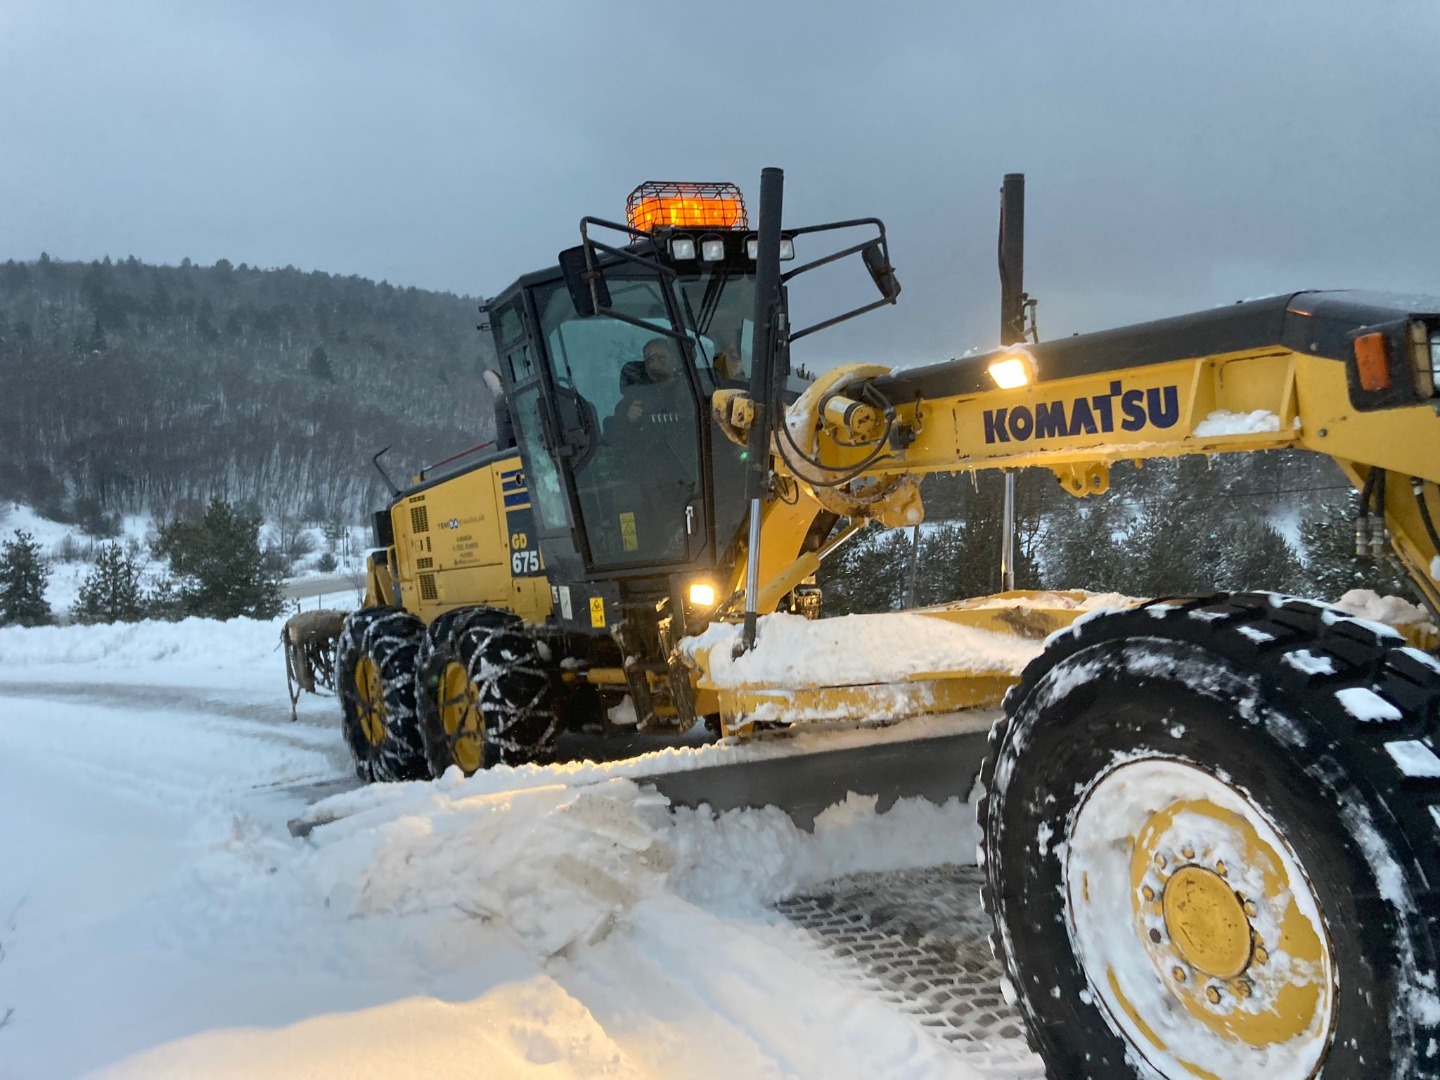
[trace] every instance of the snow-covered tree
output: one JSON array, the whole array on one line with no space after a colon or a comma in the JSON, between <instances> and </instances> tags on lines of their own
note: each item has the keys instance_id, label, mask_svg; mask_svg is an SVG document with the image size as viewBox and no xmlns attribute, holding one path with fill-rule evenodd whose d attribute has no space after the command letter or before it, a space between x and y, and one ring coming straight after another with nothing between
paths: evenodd
<instances>
[{"instance_id":1,"label":"snow-covered tree","mask_svg":"<svg viewBox=\"0 0 1440 1080\"><path fill-rule=\"evenodd\" d=\"M39 546L28 532L16 528L13 539L0 542L0 625L35 626L52 622L51 610L44 594L50 571L43 558Z\"/></svg>"},{"instance_id":2,"label":"snow-covered tree","mask_svg":"<svg viewBox=\"0 0 1440 1080\"><path fill-rule=\"evenodd\" d=\"M87 623L134 622L143 617L140 563L136 558L126 553L119 543L110 543L101 547L94 566L82 583L72 613L77 622Z\"/></svg>"},{"instance_id":3,"label":"snow-covered tree","mask_svg":"<svg viewBox=\"0 0 1440 1080\"><path fill-rule=\"evenodd\" d=\"M270 619L281 612L280 578L267 568L258 541L260 519L239 514L229 504L216 498L198 522L174 521L162 527L155 548L157 554L169 559L172 572L178 580L179 595L185 614L220 619L244 616Z\"/></svg>"}]
</instances>

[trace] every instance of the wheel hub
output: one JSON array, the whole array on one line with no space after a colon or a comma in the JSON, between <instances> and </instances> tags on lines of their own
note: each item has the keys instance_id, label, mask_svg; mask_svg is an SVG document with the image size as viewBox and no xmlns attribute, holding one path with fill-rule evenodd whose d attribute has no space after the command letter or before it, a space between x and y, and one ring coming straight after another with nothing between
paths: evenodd
<instances>
[{"instance_id":1,"label":"wheel hub","mask_svg":"<svg viewBox=\"0 0 1440 1080\"><path fill-rule=\"evenodd\" d=\"M360 656L356 663L355 678L360 707L359 721L364 737L372 747L382 746L388 735L383 683L376 665L371 657L367 654Z\"/></svg>"},{"instance_id":2,"label":"wheel hub","mask_svg":"<svg viewBox=\"0 0 1440 1080\"><path fill-rule=\"evenodd\" d=\"M1075 952L1113 1027L1165 1077L1265 1075L1268 1080L1298 1080L1313 1076L1330 1038L1335 999L1333 957L1315 896L1295 855L1268 817L1241 791L1191 764L1161 758L1124 763L1098 778L1073 818L1066 848L1067 907Z\"/></svg>"},{"instance_id":3,"label":"wheel hub","mask_svg":"<svg viewBox=\"0 0 1440 1080\"><path fill-rule=\"evenodd\" d=\"M464 664L458 661L450 661L443 670L440 687L440 716L450 746L452 761L468 775L480 769L483 758L483 720L479 704L478 691Z\"/></svg>"},{"instance_id":4,"label":"wheel hub","mask_svg":"<svg viewBox=\"0 0 1440 1080\"><path fill-rule=\"evenodd\" d=\"M1176 872L1166 884L1162 904L1164 924L1176 949L1189 965L1207 975L1220 979L1229 979L1240 974L1250 963L1252 948L1252 932L1240 900L1231 886L1215 871L1195 865L1186 865Z\"/></svg>"}]
</instances>

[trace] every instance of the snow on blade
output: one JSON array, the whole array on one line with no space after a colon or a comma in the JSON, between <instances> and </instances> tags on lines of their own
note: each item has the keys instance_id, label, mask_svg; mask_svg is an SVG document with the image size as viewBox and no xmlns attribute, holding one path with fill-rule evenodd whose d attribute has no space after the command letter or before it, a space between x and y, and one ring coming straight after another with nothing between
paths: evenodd
<instances>
[{"instance_id":1,"label":"snow on blade","mask_svg":"<svg viewBox=\"0 0 1440 1080\"><path fill-rule=\"evenodd\" d=\"M1193 435L1198 436L1220 436L1272 432L1278 432L1280 428L1279 417L1272 412L1265 410L1257 410L1247 413L1239 413L1223 410L1218 410L1211 413L1195 427Z\"/></svg>"},{"instance_id":2,"label":"snow on blade","mask_svg":"<svg viewBox=\"0 0 1440 1080\"><path fill-rule=\"evenodd\" d=\"M707 649L709 678L716 687L858 685L901 681L917 675L953 670L1018 672L1039 652L1039 643L912 613L891 613L812 620L788 614L769 615L760 620L756 648L736 659L731 650L742 629L736 624L716 623L680 645L690 659Z\"/></svg>"}]
</instances>

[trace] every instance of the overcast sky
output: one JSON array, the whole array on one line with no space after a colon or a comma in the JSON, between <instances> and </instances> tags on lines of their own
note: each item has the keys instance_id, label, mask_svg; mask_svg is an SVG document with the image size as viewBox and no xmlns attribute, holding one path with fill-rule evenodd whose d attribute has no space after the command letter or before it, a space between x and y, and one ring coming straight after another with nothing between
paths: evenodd
<instances>
[{"instance_id":1,"label":"overcast sky","mask_svg":"<svg viewBox=\"0 0 1440 1080\"><path fill-rule=\"evenodd\" d=\"M1440 3L1435 0L1145 0L956 0L944 3L554 0L359 3L322 0L263 2L0 0L0 259L124 257L297 266L487 296L574 244L581 215L622 216L626 193L642 179L735 179L754 201L763 165L786 169L786 221L794 225L869 214L886 219L904 292L900 305L812 339L814 360L933 361L997 339L995 232L1000 177L1011 170L1028 174L1027 281L1047 337L1207 307L1247 296L1305 287L1369 287L1440 293Z\"/></svg>"}]
</instances>

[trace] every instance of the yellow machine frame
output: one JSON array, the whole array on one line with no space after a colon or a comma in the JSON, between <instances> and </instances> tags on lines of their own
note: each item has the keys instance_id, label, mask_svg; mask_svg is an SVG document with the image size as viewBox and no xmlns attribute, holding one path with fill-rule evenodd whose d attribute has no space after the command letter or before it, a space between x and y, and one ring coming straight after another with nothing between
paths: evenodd
<instances>
[{"instance_id":1,"label":"yellow machine frame","mask_svg":"<svg viewBox=\"0 0 1440 1080\"><path fill-rule=\"evenodd\" d=\"M842 513L858 525L872 519L892 528L924 520L917 478L932 472L1048 468L1075 497L1104 494L1115 461L1292 448L1309 449L1333 458L1357 489L1376 468L1421 481L1418 496L1406 482L1384 487L1383 519L1396 553L1431 608L1440 607L1440 590L1429 570L1437 551L1424 526L1418 499L1425 498L1440 514L1440 418L1430 403L1360 413L1351 403L1345 363L1276 346L1074 377L1033 381L1018 389L997 389L896 405L895 422L912 432L908 446L890 448L864 470L860 481L837 489L823 486L825 479L851 471L872 452L883 421L876 408L845 396L846 388L888 373L874 366L851 366L827 372L788 411L789 431L810 434L809 456L826 464L820 471L788 451L783 434L775 437L773 455L778 481L789 493L767 506L761 526L759 612L772 612L787 593L817 569L824 553L801 550L809 525L822 510ZM1122 401L1142 410L1152 400L1163 408L1166 427L1148 421L1131 432L1112 421L1103 433L1036 436L1037 407L1082 400L1098 409L1103 398L1118 418ZM915 712L949 711L960 705L996 704L1013 678L1000 671L927 672L925 692L914 694ZM817 687L791 691L830 715L864 716L876 687ZM727 731L745 731L750 717L772 700L774 688L758 686L721 689L722 723ZM732 438L743 439L753 410L741 391L716 394L715 414ZM994 608L947 607L921 612L976 625L994 617ZM1210 435L1226 418L1268 414L1255 430ZM1030 610L1048 628L1064 625L1079 613L1074 609ZM743 596L744 566L739 562L722 595ZM698 687L714 691L704 652L696 654ZM1018 409L1026 422L1010 425ZM993 356L974 359L981 369Z\"/></svg>"}]
</instances>

